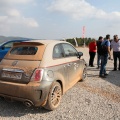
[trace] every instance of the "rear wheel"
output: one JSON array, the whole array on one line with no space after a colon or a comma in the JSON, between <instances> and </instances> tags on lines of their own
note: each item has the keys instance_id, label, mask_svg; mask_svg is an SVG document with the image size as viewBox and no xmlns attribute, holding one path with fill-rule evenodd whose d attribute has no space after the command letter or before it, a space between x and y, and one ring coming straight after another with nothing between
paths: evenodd
<instances>
[{"instance_id":1,"label":"rear wheel","mask_svg":"<svg viewBox=\"0 0 120 120\"><path fill-rule=\"evenodd\" d=\"M45 108L49 110L53 110L57 108L59 106L61 99L62 93L61 86L58 82L54 82L51 87L48 97L47 104L46 102Z\"/></svg>"}]
</instances>

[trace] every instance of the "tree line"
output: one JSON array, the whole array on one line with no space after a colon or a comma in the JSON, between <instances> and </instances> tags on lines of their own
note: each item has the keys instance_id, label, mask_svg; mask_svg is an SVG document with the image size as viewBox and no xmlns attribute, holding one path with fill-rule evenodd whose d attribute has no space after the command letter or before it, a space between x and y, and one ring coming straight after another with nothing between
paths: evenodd
<instances>
[{"instance_id":1,"label":"tree line","mask_svg":"<svg viewBox=\"0 0 120 120\"><path fill-rule=\"evenodd\" d=\"M76 38L76 40L78 44L78 46L83 46L85 42L85 44L87 47L88 45L93 39L91 38ZM71 44L75 46L76 44L74 38L70 38L72 39L66 39L66 41L71 43Z\"/></svg>"}]
</instances>

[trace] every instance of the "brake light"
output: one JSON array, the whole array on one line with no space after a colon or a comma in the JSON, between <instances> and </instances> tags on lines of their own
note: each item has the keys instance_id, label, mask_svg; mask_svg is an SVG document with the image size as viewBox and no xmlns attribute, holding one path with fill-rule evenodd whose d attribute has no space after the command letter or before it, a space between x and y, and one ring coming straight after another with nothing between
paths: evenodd
<instances>
[{"instance_id":1,"label":"brake light","mask_svg":"<svg viewBox=\"0 0 120 120\"><path fill-rule=\"evenodd\" d=\"M35 73L35 81L39 81L39 80L41 77L41 70L36 70Z\"/></svg>"},{"instance_id":2,"label":"brake light","mask_svg":"<svg viewBox=\"0 0 120 120\"><path fill-rule=\"evenodd\" d=\"M33 74L32 79L32 81L41 81L43 73L43 70L41 69L36 69Z\"/></svg>"}]
</instances>

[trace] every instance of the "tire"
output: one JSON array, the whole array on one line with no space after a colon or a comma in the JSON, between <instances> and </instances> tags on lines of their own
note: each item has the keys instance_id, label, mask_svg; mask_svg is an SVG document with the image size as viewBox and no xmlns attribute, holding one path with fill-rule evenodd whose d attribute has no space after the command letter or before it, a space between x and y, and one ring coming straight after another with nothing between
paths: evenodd
<instances>
[{"instance_id":1,"label":"tire","mask_svg":"<svg viewBox=\"0 0 120 120\"><path fill-rule=\"evenodd\" d=\"M61 86L58 82L54 82L51 87L49 93L47 102L45 106L44 107L45 109L52 110L56 109L59 105L61 100L62 92Z\"/></svg>"},{"instance_id":2,"label":"tire","mask_svg":"<svg viewBox=\"0 0 120 120\"><path fill-rule=\"evenodd\" d=\"M85 67L83 71L82 77L81 81L83 81L87 79L87 67Z\"/></svg>"}]
</instances>

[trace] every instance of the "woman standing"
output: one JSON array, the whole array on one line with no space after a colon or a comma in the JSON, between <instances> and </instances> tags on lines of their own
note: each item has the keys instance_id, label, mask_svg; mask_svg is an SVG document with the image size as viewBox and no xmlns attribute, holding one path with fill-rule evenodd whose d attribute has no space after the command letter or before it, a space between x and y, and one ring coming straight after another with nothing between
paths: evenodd
<instances>
[{"instance_id":1,"label":"woman standing","mask_svg":"<svg viewBox=\"0 0 120 120\"><path fill-rule=\"evenodd\" d=\"M90 67L94 67L94 63L93 65L94 62L94 60L96 53L96 40L94 38L89 44L89 56L90 54L89 65Z\"/></svg>"}]
</instances>

